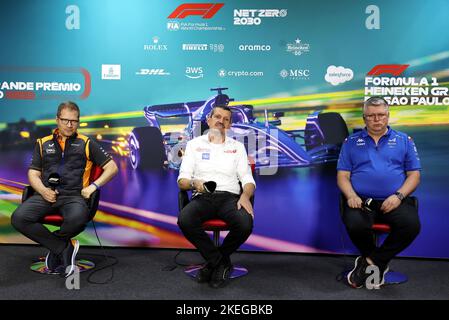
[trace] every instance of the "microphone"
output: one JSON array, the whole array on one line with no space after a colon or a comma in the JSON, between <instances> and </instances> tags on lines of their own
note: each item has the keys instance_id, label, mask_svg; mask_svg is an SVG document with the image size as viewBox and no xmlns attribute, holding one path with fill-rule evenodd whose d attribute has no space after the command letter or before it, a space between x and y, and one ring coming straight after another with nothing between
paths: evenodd
<instances>
[{"instance_id":1,"label":"microphone","mask_svg":"<svg viewBox=\"0 0 449 320\"><path fill-rule=\"evenodd\" d=\"M48 180L48 184L49 184L51 189L54 190L55 190L58 185L59 187L60 181L60 175L57 173L51 173L49 176Z\"/></svg>"},{"instance_id":2,"label":"microphone","mask_svg":"<svg viewBox=\"0 0 449 320\"><path fill-rule=\"evenodd\" d=\"M372 213L376 211L380 211L380 207L378 203L377 203L371 198L369 198L362 202L362 210L368 213Z\"/></svg>"},{"instance_id":3,"label":"microphone","mask_svg":"<svg viewBox=\"0 0 449 320\"><path fill-rule=\"evenodd\" d=\"M373 213L375 210L373 200L372 198L367 198L362 204L362 210L368 213Z\"/></svg>"},{"instance_id":4,"label":"microphone","mask_svg":"<svg viewBox=\"0 0 449 320\"><path fill-rule=\"evenodd\" d=\"M208 193L213 193L215 191L217 184L216 182L212 181L208 181L204 183L203 184L204 190Z\"/></svg>"}]
</instances>

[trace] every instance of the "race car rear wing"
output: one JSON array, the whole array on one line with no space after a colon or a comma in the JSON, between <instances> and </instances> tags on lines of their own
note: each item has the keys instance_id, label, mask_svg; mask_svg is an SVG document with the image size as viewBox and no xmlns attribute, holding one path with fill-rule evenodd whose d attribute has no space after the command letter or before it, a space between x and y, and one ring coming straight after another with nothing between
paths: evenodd
<instances>
[{"instance_id":1,"label":"race car rear wing","mask_svg":"<svg viewBox=\"0 0 449 320\"><path fill-rule=\"evenodd\" d=\"M145 114L152 114L156 116L164 118L168 117L183 116L188 116L205 104L205 101L194 101L196 102L180 103L158 105L146 106L144 109Z\"/></svg>"},{"instance_id":2,"label":"race car rear wing","mask_svg":"<svg viewBox=\"0 0 449 320\"><path fill-rule=\"evenodd\" d=\"M161 128L157 120L157 117L161 118L180 117L189 117L190 121L193 113L204 105L205 101L194 101L196 102L180 103L146 106L144 109L144 115L151 126Z\"/></svg>"}]
</instances>

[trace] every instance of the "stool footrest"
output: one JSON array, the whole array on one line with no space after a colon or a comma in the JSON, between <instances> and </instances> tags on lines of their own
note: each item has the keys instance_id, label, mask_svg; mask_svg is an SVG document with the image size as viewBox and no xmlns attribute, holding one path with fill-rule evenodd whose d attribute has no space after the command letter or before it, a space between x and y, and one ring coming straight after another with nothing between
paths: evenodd
<instances>
[{"instance_id":1,"label":"stool footrest","mask_svg":"<svg viewBox=\"0 0 449 320\"><path fill-rule=\"evenodd\" d=\"M248 271L247 269L241 266L235 265L233 268L232 274L230 276L231 279L240 277L245 275L249 272ZM184 272L191 277L196 278L197 275L199 271L203 266L201 265L193 265L195 266L190 266L185 269Z\"/></svg>"}]
</instances>

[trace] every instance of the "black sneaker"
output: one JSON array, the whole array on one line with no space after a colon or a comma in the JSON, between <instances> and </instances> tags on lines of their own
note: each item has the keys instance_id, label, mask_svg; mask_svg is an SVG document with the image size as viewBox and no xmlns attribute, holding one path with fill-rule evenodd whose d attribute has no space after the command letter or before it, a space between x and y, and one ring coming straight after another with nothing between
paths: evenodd
<instances>
[{"instance_id":1,"label":"black sneaker","mask_svg":"<svg viewBox=\"0 0 449 320\"><path fill-rule=\"evenodd\" d=\"M209 282L211 279L214 268L213 267L210 263L206 263L198 272L196 279L198 283L202 283Z\"/></svg>"},{"instance_id":2,"label":"black sneaker","mask_svg":"<svg viewBox=\"0 0 449 320\"><path fill-rule=\"evenodd\" d=\"M353 287L354 288L360 288L364 286L367 278L368 278L369 274L366 273L366 269L369 265L365 257L359 256L355 261L354 268L348 273L347 278L349 285Z\"/></svg>"},{"instance_id":3,"label":"black sneaker","mask_svg":"<svg viewBox=\"0 0 449 320\"><path fill-rule=\"evenodd\" d=\"M231 274L232 274L233 267L231 263L227 262L220 262L217 266L213 271L211 279L209 283L210 286L214 288L218 288L222 287L226 284L229 279Z\"/></svg>"},{"instance_id":4,"label":"black sneaker","mask_svg":"<svg viewBox=\"0 0 449 320\"><path fill-rule=\"evenodd\" d=\"M60 266L63 264L62 260L60 256L49 251L46 256L45 261L45 265L48 270L52 272L55 272L58 268Z\"/></svg>"},{"instance_id":5,"label":"black sneaker","mask_svg":"<svg viewBox=\"0 0 449 320\"><path fill-rule=\"evenodd\" d=\"M63 251L61 254L64 270L65 277L67 277L71 275L75 270L76 262L75 258L77 253L79 249L79 241L77 240L71 239L73 240L70 240L67 246Z\"/></svg>"}]
</instances>

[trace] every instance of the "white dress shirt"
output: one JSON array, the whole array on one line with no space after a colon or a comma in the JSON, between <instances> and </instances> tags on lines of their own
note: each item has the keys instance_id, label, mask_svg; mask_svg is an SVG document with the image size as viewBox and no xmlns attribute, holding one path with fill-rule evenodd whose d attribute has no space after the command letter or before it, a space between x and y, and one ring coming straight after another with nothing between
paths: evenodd
<instances>
[{"instance_id":1,"label":"white dress shirt","mask_svg":"<svg viewBox=\"0 0 449 320\"><path fill-rule=\"evenodd\" d=\"M186 148L182 161L178 177L178 181L183 178L188 179L195 179L207 181L215 181L217 184L216 191L227 191L238 195L241 192L239 182L240 181L243 187L248 183L256 185L252 175L251 168L248 162L246 150L243 144L231 138L226 137L224 143L218 144L210 143L207 133L188 142Z\"/></svg>"}]
</instances>

